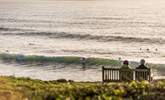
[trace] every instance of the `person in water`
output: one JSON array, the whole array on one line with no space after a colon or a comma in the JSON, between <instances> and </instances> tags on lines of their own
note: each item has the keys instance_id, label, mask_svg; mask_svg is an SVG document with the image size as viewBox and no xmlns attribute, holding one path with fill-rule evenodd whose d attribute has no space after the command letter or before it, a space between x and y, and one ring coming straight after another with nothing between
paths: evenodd
<instances>
[{"instance_id":1,"label":"person in water","mask_svg":"<svg viewBox=\"0 0 165 100\"><path fill-rule=\"evenodd\" d=\"M145 60L143 59L141 59L140 64L136 69L148 69L145 65Z\"/></svg>"},{"instance_id":2,"label":"person in water","mask_svg":"<svg viewBox=\"0 0 165 100\"><path fill-rule=\"evenodd\" d=\"M81 63L83 68L85 68L86 64L86 58L82 57L81 59L80 57L80 63Z\"/></svg>"}]
</instances>

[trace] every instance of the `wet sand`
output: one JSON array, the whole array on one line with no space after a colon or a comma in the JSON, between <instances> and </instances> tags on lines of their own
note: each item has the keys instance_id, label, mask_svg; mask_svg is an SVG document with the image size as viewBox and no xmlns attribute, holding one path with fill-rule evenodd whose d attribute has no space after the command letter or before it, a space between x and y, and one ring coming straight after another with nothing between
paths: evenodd
<instances>
[{"instance_id":1,"label":"wet sand","mask_svg":"<svg viewBox=\"0 0 165 100\"><path fill-rule=\"evenodd\" d=\"M13 64L1 63L0 66L0 75L8 75L6 76L12 75L18 77L29 77L34 79L49 80L65 79L69 80L80 81L90 81L92 82L97 81L101 81L102 79L101 74L101 67L97 66L98 67L91 66L85 69L80 65L65 65L61 64L49 65L40 65L42 66L36 65L22 65L14 63Z\"/></svg>"}]
</instances>

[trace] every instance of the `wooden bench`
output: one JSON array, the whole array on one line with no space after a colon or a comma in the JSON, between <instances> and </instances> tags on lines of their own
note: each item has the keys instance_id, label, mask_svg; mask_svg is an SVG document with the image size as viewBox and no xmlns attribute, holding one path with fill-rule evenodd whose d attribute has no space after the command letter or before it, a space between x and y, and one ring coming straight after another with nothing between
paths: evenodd
<instances>
[{"instance_id":1,"label":"wooden bench","mask_svg":"<svg viewBox=\"0 0 165 100\"><path fill-rule=\"evenodd\" d=\"M151 71L150 67L149 69L131 69L127 70L123 69L125 70L118 68L105 68L103 65L102 70L102 81L105 82L114 82L129 81L136 80L140 81L143 80L151 81ZM122 76L127 76L126 78Z\"/></svg>"}]
</instances>

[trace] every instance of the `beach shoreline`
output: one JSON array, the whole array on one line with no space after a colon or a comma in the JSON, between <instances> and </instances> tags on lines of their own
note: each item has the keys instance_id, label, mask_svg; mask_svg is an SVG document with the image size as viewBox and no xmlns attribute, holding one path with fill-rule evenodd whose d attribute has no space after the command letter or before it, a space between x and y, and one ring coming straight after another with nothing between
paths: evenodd
<instances>
[{"instance_id":1,"label":"beach shoreline","mask_svg":"<svg viewBox=\"0 0 165 100\"><path fill-rule=\"evenodd\" d=\"M81 59L83 57L73 56L51 56L31 55L10 54L9 54L5 53L4 54L0 54L0 62L1 60L0 67L0 74L3 75L8 75L6 76L12 75L18 77L29 77L34 79L49 80L63 79L79 81L92 81L90 82L98 81L102 81L102 66L107 67L111 67L120 68L122 64L122 61L114 60L110 59L94 58L85 58L85 66L82 64ZM149 67L152 69L152 73L153 79L165 79L164 71L165 69L165 65L161 64L147 64L147 67ZM139 64L139 62L130 62L130 66L133 68L137 67Z\"/></svg>"}]
</instances>

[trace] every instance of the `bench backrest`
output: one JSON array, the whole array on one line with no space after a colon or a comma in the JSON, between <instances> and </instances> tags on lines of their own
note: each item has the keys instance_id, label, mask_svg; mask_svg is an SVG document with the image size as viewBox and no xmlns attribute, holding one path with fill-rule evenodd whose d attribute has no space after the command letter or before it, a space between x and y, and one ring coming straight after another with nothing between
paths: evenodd
<instances>
[{"instance_id":1,"label":"bench backrest","mask_svg":"<svg viewBox=\"0 0 165 100\"><path fill-rule=\"evenodd\" d=\"M102 67L102 81L105 82L114 82L121 81L125 81L140 80L138 81L142 80L146 80L151 81L151 73L150 69L128 69L130 70L126 69L127 70L123 69L125 70L122 69L122 70L119 68L106 68Z\"/></svg>"},{"instance_id":2,"label":"bench backrest","mask_svg":"<svg viewBox=\"0 0 165 100\"><path fill-rule=\"evenodd\" d=\"M120 80L121 81L128 81L128 82L133 80L133 70L131 69L119 69L120 74L119 72Z\"/></svg>"},{"instance_id":3,"label":"bench backrest","mask_svg":"<svg viewBox=\"0 0 165 100\"><path fill-rule=\"evenodd\" d=\"M135 80L140 80L138 81L145 80L151 81L151 73L150 69L134 69L135 76Z\"/></svg>"},{"instance_id":4,"label":"bench backrest","mask_svg":"<svg viewBox=\"0 0 165 100\"><path fill-rule=\"evenodd\" d=\"M114 81L112 82L116 81L120 81L119 74L119 69L113 68L106 68L102 67L102 81L105 82L109 82Z\"/></svg>"}]
</instances>

